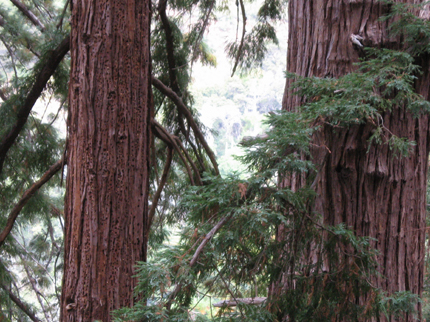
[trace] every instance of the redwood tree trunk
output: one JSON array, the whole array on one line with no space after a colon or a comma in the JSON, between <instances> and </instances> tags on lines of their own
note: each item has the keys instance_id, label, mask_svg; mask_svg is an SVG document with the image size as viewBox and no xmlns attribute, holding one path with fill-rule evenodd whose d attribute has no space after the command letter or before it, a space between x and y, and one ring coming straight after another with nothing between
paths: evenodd
<instances>
[{"instance_id":1,"label":"redwood tree trunk","mask_svg":"<svg viewBox=\"0 0 430 322\"><path fill-rule=\"evenodd\" d=\"M65 252L63 286L61 305L61 321L110 321L110 311L125 306L132 306L134 302L133 292L136 282L133 277L135 262L145 260L146 254L145 234L147 223L148 201L148 183L150 132L149 122L151 107L150 68L150 1L93 0L72 2L71 56L72 60L69 93L69 107L67 161L67 189L65 207Z\"/></svg>"},{"instance_id":2,"label":"redwood tree trunk","mask_svg":"<svg viewBox=\"0 0 430 322\"><path fill-rule=\"evenodd\" d=\"M384 125L394 134L415 141L416 145L409 157L396 158L387 145L372 146L368 152L368 140L374 127L365 124L341 130L325 126L315 137L314 143L324 148L314 150L315 163L323 163L318 178L315 210L323 215L325 223L331 225L345 223L360 236L369 236L376 239L373 245L380 253L377 260L382 277L374 277L374 284L390 293L407 290L421 295L423 286L427 164L429 149L429 119L427 114L415 119L405 108L394 107L392 112L383 113ZM289 40L287 64L288 71L304 76L338 77L354 71L353 63L359 62L359 52L350 39L351 34L363 36L364 45L381 48L401 49L399 39L389 38L387 28L389 22L378 21L388 8L376 0L289 0ZM416 91L429 100L429 72L427 64L422 64L423 73L416 83ZM291 111L304 102L303 98L291 94L288 89L291 84L290 79L287 83L282 108ZM405 315L400 321L414 321L411 315ZM287 184L301 185L299 181L290 179ZM400 2L417 3L422 1L406 0ZM358 299L361 303L367 299Z\"/></svg>"}]
</instances>

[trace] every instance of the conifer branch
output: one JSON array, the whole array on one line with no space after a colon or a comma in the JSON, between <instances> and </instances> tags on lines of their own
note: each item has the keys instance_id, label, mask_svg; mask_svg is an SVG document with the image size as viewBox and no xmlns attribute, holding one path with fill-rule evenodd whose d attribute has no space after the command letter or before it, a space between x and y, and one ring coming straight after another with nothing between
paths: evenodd
<instances>
[{"instance_id":1,"label":"conifer branch","mask_svg":"<svg viewBox=\"0 0 430 322\"><path fill-rule=\"evenodd\" d=\"M178 80L176 73L176 69L181 67L177 67L174 53L175 47L174 43L174 39L172 29L168 18L166 14L167 0L160 0L157 8L162 24L165 33L166 41L166 50L168 66L169 80L171 89L180 97L182 96L181 89L180 91ZM187 139L189 134L185 129L185 127L182 116L182 112L179 108L178 111L179 125L182 132Z\"/></svg>"},{"instance_id":2,"label":"conifer branch","mask_svg":"<svg viewBox=\"0 0 430 322\"><path fill-rule=\"evenodd\" d=\"M46 321L50 321L50 318L44 304L43 305L42 296L46 303L47 302L46 298L43 295L39 290L36 284L36 280L35 279L30 272L21 255L20 256L21 260L24 264L23 266L26 273L28 279L36 296L37 299L45 317Z\"/></svg>"},{"instance_id":3,"label":"conifer branch","mask_svg":"<svg viewBox=\"0 0 430 322\"><path fill-rule=\"evenodd\" d=\"M152 85L158 89L161 93L168 97L174 102L178 109L186 118L188 123L191 127L197 140L202 144L213 165L216 175L219 175L219 171L215 156L213 152L210 148L203 135L196 123L191 113L182 100L173 90L169 88L165 85L159 80L152 75L151 81L152 79Z\"/></svg>"},{"instance_id":4,"label":"conifer branch","mask_svg":"<svg viewBox=\"0 0 430 322\"><path fill-rule=\"evenodd\" d=\"M32 41L25 36L21 35L20 36L18 41L26 48L37 57L40 58L40 54L35 51L30 45ZM5 27L6 23L4 19L4 17L0 16L0 27ZM9 30L11 29L7 30L11 35L15 36L19 35L13 30Z\"/></svg>"},{"instance_id":5,"label":"conifer branch","mask_svg":"<svg viewBox=\"0 0 430 322\"><path fill-rule=\"evenodd\" d=\"M166 40L166 50L169 69L169 75L170 85L172 89L175 93L180 94L180 91L175 71L176 67L176 64L174 56L174 44L172 30L170 26L170 23L166 14L167 0L160 0L157 9L165 32Z\"/></svg>"},{"instance_id":6,"label":"conifer branch","mask_svg":"<svg viewBox=\"0 0 430 322\"><path fill-rule=\"evenodd\" d=\"M6 155L7 153L12 146L25 124L30 113L34 105L44 89L48 81L55 71L61 61L69 50L70 46L70 38L68 34L65 39L61 42L46 61L46 63L39 72L33 85L26 97L22 106L17 107L17 118L15 123L5 135L0 138L0 173L1 175Z\"/></svg>"},{"instance_id":7,"label":"conifer branch","mask_svg":"<svg viewBox=\"0 0 430 322\"><path fill-rule=\"evenodd\" d=\"M208 234L206 234L203 240L195 252L190 262L189 266L192 267L197 261L203 249L206 245L212 238L224 225L232 216L233 215L231 215L221 219L211 230Z\"/></svg>"},{"instance_id":8,"label":"conifer branch","mask_svg":"<svg viewBox=\"0 0 430 322\"><path fill-rule=\"evenodd\" d=\"M171 147L173 147L177 152L183 163L186 168L190 181L192 185L196 185L195 184L192 173L187 161L183 155L182 156L181 150L177 144L175 140L174 136L167 132L167 130L162 127L155 119L152 119L151 121L153 132L153 133Z\"/></svg>"},{"instance_id":9,"label":"conifer branch","mask_svg":"<svg viewBox=\"0 0 430 322\"><path fill-rule=\"evenodd\" d=\"M70 0L67 0L60 17L60 19L56 27L58 28L56 29L61 29L63 22L64 17L67 10L68 5L69 7Z\"/></svg>"},{"instance_id":10,"label":"conifer branch","mask_svg":"<svg viewBox=\"0 0 430 322\"><path fill-rule=\"evenodd\" d=\"M199 185L202 185L201 176L200 178L200 173L197 167L191 158L189 154L185 148L181 141L178 137L175 137L178 145L180 147L184 154L194 171L196 175L198 183L197 181L198 186Z\"/></svg>"},{"instance_id":11,"label":"conifer branch","mask_svg":"<svg viewBox=\"0 0 430 322\"><path fill-rule=\"evenodd\" d=\"M186 139L188 143L191 147L195 155L200 166L202 170L201 172L204 172L205 170L205 166L204 164L202 155L201 150L200 148L196 147L195 143L194 145L191 139L188 134L188 137L187 135Z\"/></svg>"},{"instance_id":12,"label":"conifer branch","mask_svg":"<svg viewBox=\"0 0 430 322\"><path fill-rule=\"evenodd\" d=\"M247 20L244 3L243 4L243 0L239 0L240 5L242 14L243 26L242 31L242 35L241 42L239 46L235 61L235 64L232 71L231 77L234 75L236 70L239 63L240 58L243 48L245 38L246 30L246 20Z\"/></svg>"},{"instance_id":13,"label":"conifer branch","mask_svg":"<svg viewBox=\"0 0 430 322\"><path fill-rule=\"evenodd\" d=\"M21 12L22 13L37 27L39 27L42 32L45 30L45 26L24 4L17 0L10 0Z\"/></svg>"},{"instance_id":14,"label":"conifer branch","mask_svg":"<svg viewBox=\"0 0 430 322\"><path fill-rule=\"evenodd\" d=\"M63 160L58 160L55 164L51 166L49 170L44 173L43 176L28 189L25 192L19 201L14 207L10 213L5 227L0 234L0 247L2 246L6 238L9 234L12 229L17 218L20 212L32 196L62 168Z\"/></svg>"},{"instance_id":15,"label":"conifer branch","mask_svg":"<svg viewBox=\"0 0 430 322\"><path fill-rule=\"evenodd\" d=\"M204 33L208 25L210 16L211 14L216 1L217 0L212 0L208 9L207 10L201 29L195 41L195 43L193 49L193 53L191 61L191 65L195 59L196 60L198 55L197 48L202 40Z\"/></svg>"},{"instance_id":16,"label":"conifer branch","mask_svg":"<svg viewBox=\"0 0 430 322\"><path fill-rule=\"evenodd\" d=\"M35 314L15 295L13 294L11 290L2 283L0 283L0 288L1 288L8 294L10 299L33 321L36 322L41 322L41 320L37 318Z\"/></svg>"},{"instance_id":17,"label":"conifer branch","mask_svg":"<svg viewBox=\"0 0 430 322\"><path fill-rule=\"evenodd\" d=\"M206 234L202 241L196 250L192 258L189 263L189 267L193 267L197 261L204 248L206 245L212 238L225 224L230 218L231 220L232 215L223 218L210 230L208 234ZM177 284L176 285L174 289L171 293L170 293L168 302L165 305L167 309L170 309L172 303L175 298L182 288L182 282L181 282Z\"/></svg>"},{"instance_id":18,"label":"conifer branch","mask_svg":"<svg viewBox=\"0 0 430 322\"><path fill-rule=\"evenodd\" d=\"M41 263L33 256L32 255L27 248L27 247L20 243L17 239L12 233L11 236L14 240L21 248L25 255L30 258L33 263L44 271L51 281L54 282L54 278L51 275L47 268ZM22 257L21 260L23 261ZM22 265L25 266L25 265L26 264Z\"/></svg>"},{"instance_id":19,"label":"conifer branch","mask_svg":"<svg viewBox=\"0 0 430 322\"><path fill-rule=\"evenodd\" d=\"M225 287L232 297L235 302L238 303L239 303L238 299L230 289L229 285L228 284L224 278L222 274L215 265L214 267L220 277L222 281L225 286ZM242 317L242 318L246 318L245 317L243 313L240 305L237 305L237 306Z\"/></svg>"},{"instance_id":20,"label":"conifer branch","mask_svg":"<svg viewBox=\"0 0 430 322\"><path fill-rule=\"evenodd\" d=\"M155 214L155 211L163 189L167 180L168 173L169 173L173 155L173 149L170 147L168 147L167 157L164 168L163 173L156 192L153 198L150 210L148 216L148 221L147 232L146 236L148 236L151 228L153 219Z\"/></svg>"}]
</instances>

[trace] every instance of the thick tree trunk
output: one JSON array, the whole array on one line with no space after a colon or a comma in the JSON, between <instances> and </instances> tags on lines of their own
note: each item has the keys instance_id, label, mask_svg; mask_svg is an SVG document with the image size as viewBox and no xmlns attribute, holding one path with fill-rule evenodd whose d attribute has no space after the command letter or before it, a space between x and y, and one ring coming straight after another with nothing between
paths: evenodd
<instances>
[{"instance_id":1,"label":"thick tree trunk","mask_svg":"<svg viewBox=\"0 0 430 322\"><path fill-rule=\"evenodd\" d=\"M91 0L72 2L71 56L72 60L69 97L67 190L65 208L65 262L61 308L61 321L110 321L110 311L125 306L132 306L134 302L133 291L136 282L133 277L135 262L145 260L146 254L145 234L147 223L148 201L148 185L151 99L150 62L150 1Z\"/></svg>"},{"instance_id":2,"label":"thick tree trunk","mask_svg":"<svg viewBox=\"0 0 430 322\"><path fill-rule=\"evenodd\" d=\"M315 210L322 215L326 224L333 225L343 223L355 230L357 235L375 237L373 245L380 253L377 259L382 276L374 277L374 284L390 293L407 290L421 295L423 286L427 164L429 149L429 119L427 114L415 119L406 109L396 107L390 112L386 112L383 116L385 126L396 135L415 141L416 145L409 157L395 157L387 145L372 146L368 152L368 140L371 134L372 125L355 126L348 129L336 129L326 126L316 135L314 143L322 147L314 151L315 162L323 164L318 177ZM366 46L400 49L399 39L388 38L387 22L378 21L388 8L376 0L289 0L289 41L287 65L288 71L304 76L338 77L354 71L353 63L359 61L359 52L350 39L351 34L361 35ZM288 89L291 83L288 79L282 108L292 111L303 102L305 98L293 95ZM423 64L423 73L416 83L416 91L429 99L429 72L427 64ZM300 186L300 180L290 179L286 184ZM406 315L400 321L411 321L416 320L410 315ZM408 0L403 2L416 3L421 1ZM358 299L362 303L367 299Z\"/></svg>"}]
</instances>

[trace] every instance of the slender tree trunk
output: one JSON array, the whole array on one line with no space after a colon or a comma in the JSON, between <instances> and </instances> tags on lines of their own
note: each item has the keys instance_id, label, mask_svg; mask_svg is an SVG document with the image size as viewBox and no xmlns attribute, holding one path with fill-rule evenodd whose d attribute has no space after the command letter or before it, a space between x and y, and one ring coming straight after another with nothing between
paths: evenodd
<instances>
[{"instance_id":1,"label":"slender tree trunk","mask_svg":"<svg viewBox=\"0 0 430 322\"><path fill-rule=\"evenodd\" d=\"M423 287L427 165L429 149L429 117L425 115L415 118L404 108L394 107L392 111L383 114L384 125L396 135L415 141L416 145L409 157L395 157L387 145L372 146L367 153L368 141L373 128L369 123L347 129L335 129L326 125L314 138L314 143L322 148L315 149L313 155L316 163L322 164L316 185L317 196L314 210L323 215L324 223L332 225L343 223L355 230L357 235L375 237L373 245L380 253L377 259L381 276L374 277L374 284L390 293L406 290L421 295ZM289 42L287 64L288 71L304 76L339 77L355 70L353 63L358 62L360 53L350 40L352 34L361 35L365 46L401 49L400 39L389 38L387 28L389 22L382 22L377 19L387 12L387 7L375 0L289 0ZM422 63L423 73L416 83L416 91L429 99L429 69L427 63ZM292 111L304 102L304 98L293 95L288 89L291 83L288 79L283 102L283 109ZM299 187L304 181L294 176L283 184ZM410 315L406 315L398 321L411 321L416 320ZM400 2L417 3L422 1L407 0ZM358 299L362 304L367 300Z\"/></svg>"},{"instance_id":2,"label":"slender tree trunk","mask_svg":"<svg viewBox=\"0 0 430 322\"><path fill-rule=\"evenodd\" d=\"M72 60L69 93L69 107L67 160L67 189L65 207L65 262L61 308L61 321L110 321L110 311L125 306L132 306L134 302L133 292L136 282L133 277L135 263L146 259L145 233L147 224L148 201L148 185L151 99L150 62L150 1L90 0L72 2L71 56Z\"/></svg>"}]
</instances>

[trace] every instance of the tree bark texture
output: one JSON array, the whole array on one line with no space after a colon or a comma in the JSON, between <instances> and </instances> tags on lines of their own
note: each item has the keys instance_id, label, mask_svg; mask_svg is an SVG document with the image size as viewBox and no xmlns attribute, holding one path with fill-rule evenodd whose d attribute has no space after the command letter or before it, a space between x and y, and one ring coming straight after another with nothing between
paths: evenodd
<instances>
[{"instance_id":1,"label":"tree bark texture","mask_svg":"<svg viewBox=\"0 0 430 322\"><path fill-rule=\"evenodd\" d=\"M421 295L423 289L427 167L429 148L429 119L426 114L415 119L410 112L401 107L394 107L392 111L383 113L384 125L396 135L417 142L408 157L395 157L387 145L373 145L367 153L368 141L374 128L370 123L343 129L325 126L315 135L313 143L320 147L313 150L314 161L321 166L317 179L315 211L323 215L324 224L335 225L343 222L360 236L369 236L376 239L372 246L379 250L378 263L381 276L375 276L372 282L389 293L407 290ZM376 0L289 0L289 38L287 70L302 76L339 77L356 70L353 63L358 62L360 53L350 40L351 34L363 36L363 45L371 47L401 49L400 38L389 37L387 28L389 23L377 20L387 12L387 7ZM305 102L304 98L292 94L289 88L293 81L287 80L282 109L292 111ZM416 91L429 100L429 66L423 59L422 67L423 71L415 85ZM284 186L301 187L305 179L295 175L284 182ZM405 315L400 321L411 321L416 320L410 315ZM422 1L403 0L408 3L418 3ZM361 303L367 299L358 299Z\"/></svg>"},{"instance_id":2,"label":"tree bark texture","mask_svg":"<svg viewBox=\"0 0 430 322\"><path fill-rule=\"evenodd\" d=\"M150 132L150 116L152 107L150 53L150 0L119 0L77 1L72 2L71 71L69 94L68 144L67 149L67 189L65 207L65 266L61 307L61 321L111 321L110 312L121 307L134 305L133 290L136 284L134 268L136 262L146 260L146 233L148 207Z\"/></svg>"}]
</instances>

